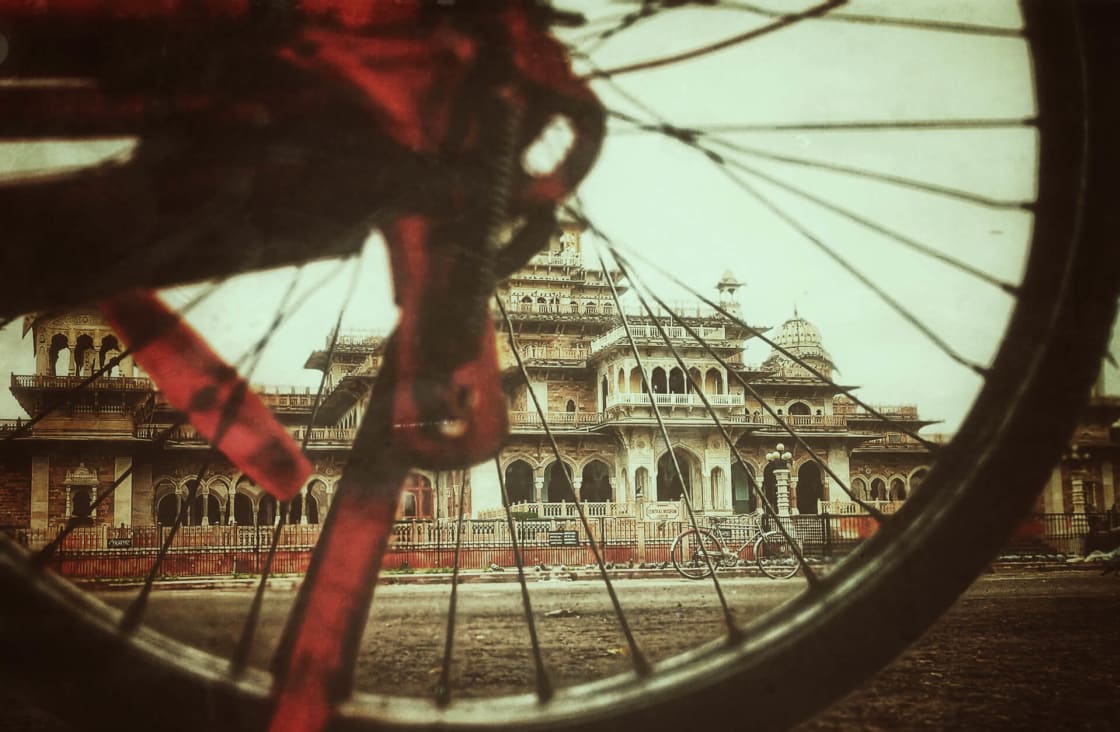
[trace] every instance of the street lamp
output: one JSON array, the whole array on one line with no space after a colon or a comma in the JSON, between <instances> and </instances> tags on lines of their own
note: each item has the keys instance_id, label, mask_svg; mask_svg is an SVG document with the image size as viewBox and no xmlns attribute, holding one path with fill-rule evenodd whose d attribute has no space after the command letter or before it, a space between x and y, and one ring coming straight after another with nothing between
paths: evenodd
<instances>
[{"instance_id":1,"label":"street lamp","mask_svg":"<svg viewBox=\"0 0 1120 732\"><path fill-rule=\"evenodd\" d=\"M779 516L788 516L790 512L789 499L790 462L793 456L791 452L785 450L784 444L778 443L775 450L767 453L765 457L769 464L773 466L776 485L776 509Z\"/></svg>"}]
</instances>

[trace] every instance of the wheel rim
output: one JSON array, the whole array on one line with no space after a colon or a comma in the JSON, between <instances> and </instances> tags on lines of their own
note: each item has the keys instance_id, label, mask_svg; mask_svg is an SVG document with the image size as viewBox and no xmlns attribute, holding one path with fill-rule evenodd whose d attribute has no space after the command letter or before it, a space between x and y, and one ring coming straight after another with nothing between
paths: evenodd
<instances>
[{"instance_id":1,"label":"wheel rim","mask_svg":"<svg viewBox=\"0 0 1120 732\"><path fill-rule=\"evenodd\" d=\"M964 487L999 483L996 478L1009 474L1010 455L996 450L968 455L964 447L948 448L929 482L958 487L952 491L931 491L916 497L866 545L867 564L842 566L818 589L764 619L752 629L752 638L733 648L709 649L659 667L660 676L647 680L610 680L559 695L536 723L541 727L574 722L580 713L582 722L606 727L620 714L636 714L657 729L679 724L686 716L684 700L719 689L765 689L763 671L794 674L822 660L805 649L825 641L857 669L876 665L897 648L861 661L870 641L858 633L846 640L836 634L840 626L880 604L873 614L897 620L897 612L913 599L896 598L884 606L877 588L932 568L929 546L953 554L957 570L950 576L938 571L937 589L924 594L923 612L904 625L911 638L956 594L946 588L962 589L1000 545L997 536L1008 534L1034 495L1015 486L978 495ZM1043 151L1044 184L1053 187L1039 197L1066 211L1049 219L1064 222L1061 230L1036 232L1036 236L1073 242L1073 248L1097 247L1072 267L1068 250L1035 251L1024 287L1033 300L1054 302L1051 312L1019 312L1009 329L1008 341L1025 344L1042 332L1047 347L1029 357L1014 349L1004 353L993 369L1004 383L982 396L961 433L961 443L976 445L1042 440L1057 446L1072 420L1072 410L1066 405L1093 377L1089 358L1071 370L1066 356L1075 340L1077 351L1093 352L1085 340L1099 341L1116 296L1112 274L1086 263L1105 253L1092 235L1104 226L1091 201L1070 201L1056 189L1074 190L1084 174L1094 179L1113 161L1106 156L1082 162L1090 168L1086 174L1059 159L1079 146L1071 143L1058 152ZM267 682L257 677L240 685L196 675L188 682L204 684L220 705L247 703L246 719L257 719L266 706ZM446 711L422 705L407 713L422 724L473 724L482 711L468 701ZM1057 108L1069 98L1054 89L1055 79L1039 79L1042 114L1055 114L1076 140L1078 121ZM394 704L361 696L343 709L342 728L358 725L349 716L372 709L377 716L394 710ZM5 547L4 583L12 588L39 583L23 569L11 565L13 550ZM1035 478L1043 475L1052 457L1052 449L1013 466L1017 474ZM764 723L786 724L800 713L772 703L760 718ZM1026 426L1028 413L1062 414L1049 427ZM520 712L538 709L533 699L512 699L507 704L511 720ZM35 601L78 602L56 586ZM957 557L952 545L976 546L985 548L971 557ZM1036 24L1049 11L1028 3L1028 12ZM1053 389L1060 372L1065 380L1063 392ZM1014 401L1009 413L991 406ZM822 619L821 606L828 606L834 614ZM969 519L979 513L992 517L981 521ZM902 551L893 541L905 535ZM925 547L926 558L910 547ZM842 692L831 688L826 695L835 696ZM88 625L83 632L98 636Z\"/></svg>"}]
</instances>

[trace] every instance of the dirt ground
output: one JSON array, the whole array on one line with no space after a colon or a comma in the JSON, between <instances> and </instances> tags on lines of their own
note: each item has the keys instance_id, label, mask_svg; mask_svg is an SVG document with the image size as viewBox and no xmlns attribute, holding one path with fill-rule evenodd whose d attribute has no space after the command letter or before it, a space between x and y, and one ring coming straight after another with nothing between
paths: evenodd
<instances>
[{"instance_id":1,"label":"dirt ground","mask_svg":"<svg viewBox=\"0 0 1120 732\"><path fill-rule=\"evenodd\" d=\"M1120 577L1087 571L990 574L981 579L917 645L858 691L801 728L802 732L856 729L1120 729ZM444 634L449 585L400 585L379 587L359 660L357 687L408 695L430 695L436 679ZM547 666L557 686L628 670L631 659L600 583L584 580L532 583L531 596ZM516 584L461 584L453 680L456 695L484 695L531 689L532 667ZM704 583L665 579L620 581L618 592L641 648L654 661L721 635L721 619ZM158 629L212 651L227 654L236 641L249 595L246 591L161 591L153 594L148 622ZM730 580L725 588L737 618L745 621L800 590L800 583L743 578ZM252 662L264 666L270 656L295 591L281 588L270 592ZM0 691L0 728L64 732L68 728ZM103 597L113 605L125 605L129 595L116 592Z\"/></svg>"}]
</instances>

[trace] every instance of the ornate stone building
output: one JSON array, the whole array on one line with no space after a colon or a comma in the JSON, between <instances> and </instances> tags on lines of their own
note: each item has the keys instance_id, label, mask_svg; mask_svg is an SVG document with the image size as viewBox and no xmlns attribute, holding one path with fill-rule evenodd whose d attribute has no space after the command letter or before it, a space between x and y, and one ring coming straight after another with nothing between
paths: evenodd
<instances>
[{"instance_id":1,"label":"ornate stone building","mask_svg":"<svg viewBox=\"0 0 1120 732\"><path fill-rule=\"evenodd\" d=\"M619 273L589 266L582 253L580 230L571 226L500 288L528 380L563 457L562 469L514 356L505 352L513 434L499 457L505 484L512 503L543 504L574 500L609 502L612 514L637 514L651 509L666 517L687 489L696 508L711 515L747 512L757 506L750 484L759 484L777 501L773 478L764 456L779 442L795 443L778 419L796 428L799 440L794 446L789 511L804 513L855 508L837 481L850 485L862 500L899 502L921 483L929 453L902 430L917 431L927 424L912 406L882 408L888 424L861 409L795 360L776 350L757 368L743 363L743 349L758 329L745 328L704 305L673 306L689 329L670 319L627 310L625 324L606 277L622 292ZM775 342L830 379L834 366L815 327L795 313L775 334ZM717 284L721 307L738 315L740 283L728 272ZM684 479L679 481L646 388L651 389ZM737 462L708 410L709 406L727 429L747 468ZM476 506L495 505L495 490L487 502L475 480ZM708 347L697 342L688 331L701 335ZM822 471L810 450L829 467ZM631 336L642 360L635 358Z\"/></svg>"},{"instance_id":2,"label":"ornate stone building","mask_svg":"<svg viewBox=\"0 0 1120 732\"><path fill-rule=\"evenodd\" d=\"M794 360L776 350L757 367L743 363L743 349L757 333L695 303L676 309L709 346L703 347L671 319L627 312L625 326L607 277L623 292L619 272L604 273L583 256L580 230L567 225L544 251L501 286L498 294L507 308L524 369L564 460L557 461L537 408L503 332L499 337L513 431L498 460L511 500L527 512L548 515L549 507L579 499L597 504L602 514L671 516L686 490L700 512L720 515L751 511L757 506L752 481L779 501L766 453L783 441L793 453L787 510L794 513L842 512L855 507L837 482L844 481L861 499L883 503L887 511L919 486L929 459L925 449L901 430L916 431L929 424L910 406L880 408L889 422L873 417ZM121 351L122 345L93 309L26 318L23 333L34 351L35 373L12 375L11 390L29 417L3 422L0 431L19 435L0 444L0 527L48 528L82 512L118 479L121 485L97 507L91 521L115 526L170 525L192 480L200 482L195 500L187 509L188 524L270 524L277 520L277 504L207 446L189 425L175 427L177 416L131 359L78 389L79 385ZM325 396L309 429L315 395L310 388L257 390L299 442L306 439L314 470L303 493L292 503L290 521L316 523L324 517L380 361L382 335L355 332L341 336L333 352L327 347L312 351L304 366L326 373ZM483 514L501 505L497 484L477 469L469 481L462 471L413 473L401 505L401 517L437 518L457 515L459 499ZM830 378L835 368L816 328L796 313L772 334L776 343ZM722 307L738 314L740 284L729 272L716 284ZM664 422L684 481L678 480L652 407L650 391ZM739 465L707 410L707 400L747 464ZM764 404L798 432L793 440ZM45 414L28 429L26 419ZM642 360L634 358L631 334ZM823 471L809 451L828 466Z\"/></svg>"}]
</instances>

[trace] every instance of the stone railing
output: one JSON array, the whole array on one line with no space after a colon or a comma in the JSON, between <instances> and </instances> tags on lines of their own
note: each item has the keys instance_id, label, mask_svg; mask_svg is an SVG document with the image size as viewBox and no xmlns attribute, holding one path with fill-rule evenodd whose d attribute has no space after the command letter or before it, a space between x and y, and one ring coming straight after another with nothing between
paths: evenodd
<instances>
[{"instance_id":1,"label":"stone railing","mask_svg":"<svg viewBox=\"0 0 1120 732\"><path fill-rule=\"evenodd\" d=\"M347 445L353 442L357 431L355 428L317 427L311 429L310 443L335 443ZM168 442L179 443L204 444L206 441L193 426L188 424L175 427L167 438ZM170 428L166 426L154 425L139 425L134 432L137 439L152 440L158 439ZM288 431L297 442L302 442L307 427L289 427Z\"/></svg>"},{"instance_id":2,"label":"stone railing","mask_svg":"<svg viewBox=\"0 0 1120 732\"><path fill-rule=\"evenodd\" d=\"M615 312L613 300L582 300L581 301L560 303L544 303L506 302L506 310L511 314L523 314L581 319L588 318L613 318Z\"/></svg>"},{"instance_id":3,"label":"stone railing","mask_svg":"<svg viewBox=\"0 0 1120 732\"><path fill-rule=\"evenodd\" d=\"M614 344L621 341L626 342L628 338L625 327L620 326L592 341L590 350L597 352ZM658 328L653 325L630 325L630 331L636 341L662 343L663 339ZM726 340L726 332L724 326L716 327L698 327L692 328L698 335L707 341L721 341ZM682 340L692 343L696 342L684 327L678 326L665 326L664 330L671 340Z\"/></svg>"},{"instance_id":4,"label":"stone railing","mask_svg":"<svg viewBox=\"0 0 1120 732\"><path fill-rule=\"evenodd\" d=\"M81 376L21 375L12 374L11 379L12 388L65 389L79 388L88 377ZM151 391L153 386L149 379L138 377L101 376L82 388L91 389L136 391Z\"/></svg>"},{"instance_id":5,"label":"stone railing","mask_svg":"<svg viewBox=\"0 0 1120 732\"><path fill-rule=\"evenodd\" d=\"M262 387L254 386L253 390L261 399L265 405L272 409L297 409L301 410L313 408L317 396L310 387Z\"/></svg>"},{"instance_id":6,"label":"stone railing","mask_svg":"<svg viewBox=\"0 0 1120 732\"><path fill-rule=\"evenodd\" d=\"M703 408L704 404L700 397L692 392L683 394L653 394L655 403L659 406L694 406ZM650 402L649 395L642 393L635 394L625 393L617 393L607 396L607 407L620 406L649 406ZM710 404L715 407L728 407L741 406L745 403L743 395L737 394L707 394L706 396Z\"/></svg>"},{"instance_id":7,"label":"stone railing","mask_svg":"<svg viewBox=\"0 0 1120 732\"><path fill-rule=\"evenodd\" d=\"M534 516L541 519L556 518L578 518L578 508L574 502L543 502L529 501L512 504L509 509L514 515L525 516ZM584 501L579 504L588 518L608 517L632 517L636 515L636 504L632 502L592 502ZM505 508L492 508L479 511L476 518L484 520L505 519Z\"/></svg>"},{"instance_id":8,"label":"stone railing","mask_svg":"<svg viewBox=\"0 0 1120 732\"><path fill-rule=\"evenodd\" d=\"M546 418L550 429L559 430L570 430L589 427L601 423L604 415L594 412L546 412ZM544 429L540 415L535 411L510 411L509 416L509 421L511 428L540 430Z\"/></svg>"},{"instance_id":9,"label":"stone railing","mask_svg":"<svg viewBox=\"0 0 1120 732\"><path fill-rule=\"evenodd\" d=\"M533 265L556 266L583 267L583 263L582 256L577 253L557 253L544 252L533 255L529 260L528 264Z\"/></svg>"},{"instance_id":10,"label":"stone railing","mask_svg":"<svg viewBox=\"0 0 1120 732\"><path fill-rule=\"evenodd\" d=\"M784 415L782 418L788 426L799 428L847 428L847 418L843 415ZM781 426L781 422L769 414L754 415L749 413L742 415L735 415L728 420L740 424L752 424L768 426Z\"/></svg>"},{"instance_id":11,"label":"stone railing","mask_svg":"<svg viewBox=\"0 0 1120 732\"><path fill-rule=\"evenodd\" d=\"M523 358L527 360L557 361L568 362L585 362L589 355L588 349L571 348L537 345L524 345L519 349Z\"/></svg>"}]
</instances>

